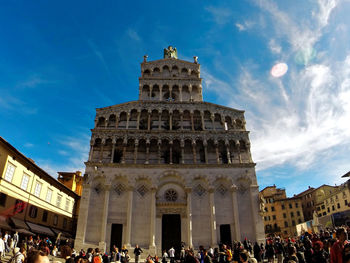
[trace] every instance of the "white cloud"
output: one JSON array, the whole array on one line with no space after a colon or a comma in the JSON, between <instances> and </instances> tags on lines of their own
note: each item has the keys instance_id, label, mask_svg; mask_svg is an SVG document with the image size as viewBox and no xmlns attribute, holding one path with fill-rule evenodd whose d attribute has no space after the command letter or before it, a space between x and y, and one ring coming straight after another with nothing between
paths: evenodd
<instances>
[{"instance_id":1,"label":"white cloud","mask_svg":"<svg viewBox=\"0 0 350 263\"><path fill-rule=\"evenodd\" d=\"M204 9L209 12L211 15L213 19L216 24L223 25L231 21L232 21L232 13L230 9L229 8L225 8L209 6Z\"/></svg>"},{"instance_id":2,"label":"white cloud","mask_svg":"<svg viewBox=\"0 0 350 263\"><path fill-rule=\"evenodd\" d=\"M296 24L293 19L291 19L287 12L283 12L283 11L279 9L276 3L269 0L259 0L255 2L263 10L264 10L270 14L273 21L275 21L273 24L276 31L279 37L285 37L289 42L292 46L294 51L301 49L310 49L319 39L322 34L322 29L328 25L328 20L332 10L336 7L337 3L335 0L319 0L317 9L313 11L313 15L316 19L316 21L311 21L314 23L306 22L300 19Z\"/></svg>"},{"instance_id":3,"label":"white cloud","mask_svg":"<svg viewBox=\"0 0 350 263\"><path fill-rule=\"evenodd\" d=\"M244 107L246 111L247 126L251 132L252 152L254 161L258 163L257 169L261 170L288 163L300 169L306 169L315 164L320 164L320 158L327 155L327 153L341 146L345 147L350 145L350 53L345 60L337 63L326 63L311 65L300 71L294 71L291 77L289 90L281 80L261 80L254 78L250 71L251 67L243 67L235 90L227 83L214 77L205 71L205 86L208 90L217 91L218 95L230 106L236 108Z\"/></svg>"},{"instance_id":4,"label":"white cloud","mask_svg":"<svg viewBox=\"0 0 350 263\"><path fill-rule=\"evenodd\" d=\"M89 145L90 137L84 133L76 136L77 137L64 137L59 139L58 143L68 150L59 150L58 153L59 154L66 157L65 162L53 162L54 158L38 160L38 165L42 168L52 176L56 178L57 176L57 172L66 171L70 172L71 171L76 171L78 170L84 172L85 168L84 162L88 161L88 154L90 149Z\"/></svg>"},{"instance_id":5,"label":"white cloud","mask_svg":"<svg viewBox=\"0 0 350 263\"><path fill-rule=\"evenodd\" d=\"M28 142L24 144L24 147L29 148L33 147L35 145L33 144Z\"/></svg>"},{"instance_id":6,"label":"white cloud","mask_svg":"<svg viewBox=\"0 0 350 263\"><path fill-rule=\"evenodd\" d=\"M238 23L238 21L235 25L238 29L240 31L245 31L251 28L255 23L251 21L245 21L242 23Z\"/></svg>"},{"instance_id":7,"label":"white cloud","mask_svg":"<svg viewBox=\"0 0 350 263\"><path fill-rule=\"evenodd\" d=\"M136 41L141 41L141 38L138 33L134 30L130 28L127 30L127 35L132 39Z\"/></svg>"},{"instance_id":8,"label":"white cloud","mask_svg":"<svg viewBox=\"0 0 350 263\"><path fill-rule=\"evenodd\" d=\"M269 42L269 47L272 52L278 54L280 54L282 50L282 47L277 43L276 43L275 39L271 39Z\"/></svg>"}]
</instances>

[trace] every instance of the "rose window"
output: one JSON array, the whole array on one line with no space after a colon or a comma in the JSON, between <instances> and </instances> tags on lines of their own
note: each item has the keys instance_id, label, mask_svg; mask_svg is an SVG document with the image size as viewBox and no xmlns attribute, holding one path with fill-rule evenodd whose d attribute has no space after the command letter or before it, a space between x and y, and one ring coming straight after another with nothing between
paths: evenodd
<instances>
[{"instance_id":1,"label":"rose window","mask_svg":"<svg viewBox=\"0 0 350 263\"><path fill-rule=\"evenodd\" d=\"M173 189L170 189L165 192L165 197L166 201L173 202L175 202L177 200L178 196L177 192Z\"/></svg>"}]
</instances>

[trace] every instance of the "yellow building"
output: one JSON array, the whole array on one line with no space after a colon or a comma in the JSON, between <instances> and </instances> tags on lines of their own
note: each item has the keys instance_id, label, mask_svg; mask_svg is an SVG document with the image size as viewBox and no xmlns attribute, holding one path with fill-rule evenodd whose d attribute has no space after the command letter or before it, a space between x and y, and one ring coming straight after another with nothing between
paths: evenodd
<instances>
[{"instance_id":1,"label":"yellow building","mask_svg":"<svg viewBox=\"0 0 350 263\"><path fill-rule=\"evenodd\" d=\"M76 204L80 197L75 193L52 177L34 163L35 162L25 156L0 136L0 213L3 220L0 220L0 227L4 229L18 230L21 233L27 233L31 232L42 235L54 237L60 232L67 237L74 236L76 221Z\"/></svg>"},{"instance_id":2,"label":"yellow building","mask_svg":"<svg viewBox=\"0 0 350 263\"><path fill-rule=\"evenodd\" d=\"M82 195L82 190L83 180L82 173L79 171L75 171L77 172L58 172L58 181L76 193L80 196Z\"/></svg>"},{"instance_id":3,"label":"yellow building","mask_svg":"<svg viewBox=\"0 0 350 263\"><path fill-rule=\"evenodd\" d=\"M301 203L301 199L296 197L291 198L287 198L286 194L285 189L277 188L274 184L273 186L269 186L260 191L260 195L264 203L264 212L263 216L265 228L266 235L276 234L285 237L296 236L297 232L296 229L296 225L300 223L304 222L304 218Z\"/></svg>"},{"instance_id":4,"label":"yellow building","mask_svg":"<svg viewBox=\"0 0 350 263\"><path fill-rule=\"evenodd\" d=\"M332 213L342 212L348 210L350 210L350 191L349 189L350 185L349 181L348 181L343 184L335 188L331 194L330 194L320 202L319 201L316 205L316 210L319 217L334 214Z\"/></svg>"},{"instance_id":5,"label":"yellow building","mask_svg":"<svg viewBox=\"0 0 350 263\"><path fill-rule=\"evenodd\" d=\"M317 188L310 187L306 190L294 196L301 198L302 202L303 212L305 220L306 221L312 220L313 218L313 214L316 209L317 204L319 204L324 200L333 195L336 190L337 192L337 187L332 186L323 184L325 185L323 185Z\"/></svg>"}]
</instances>

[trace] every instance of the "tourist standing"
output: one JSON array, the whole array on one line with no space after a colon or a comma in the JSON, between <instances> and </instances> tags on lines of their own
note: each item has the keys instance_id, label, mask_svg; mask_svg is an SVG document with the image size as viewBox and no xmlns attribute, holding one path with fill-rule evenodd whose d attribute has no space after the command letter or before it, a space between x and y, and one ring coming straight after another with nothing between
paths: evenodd
<instances>
[{"instance_id":1,"label":"tourist standing","mask_svg":"<svg viewBox=\"0 0 350 263\"><path fill-rule=\"evenodd\" d=\"M174 262L175 256L175 249L172 247L171 247L168 252L169 252L170 262L170 263L174 263L175 261Z\"/></svg>"},{"instance_id":2,"label":"tourist standing","mask_svg":"<svg viewBox=\"0 0 350 263\"><path fill-rule=\"evenodd\" d=\"M254 256L254 257L257 261L258 262L260 263L262 260L261 254L262 254L261 248L256 241L253 248Z\"/></svg>"},{"instance_id":3,"label":"tourist standing","mask_svg":"<svg viewBox=\"0 0 350 263\"><path fill-rule=\"evenodd\" d=\"M142 250L139 246L138 243L135 247L134 251L135 259L135 263L138 263L139 261L140 255L143 251Z\"/></svg>"},{"instance_id":4,"label":"tourist standing","mask_svg":"<svg viewBox=\"0 0 350 263\"><path fill-rule=\"evenodd\" d=\"M2 238L1 234L0 237L0 260L5 257L5 245L4 238Z\"/></svg>"},{"instance_id":5,"label":"tourist standing","mask_svg":"<svg viewBox=\"0 0 350 263\"><path fill-rule=\"evenodd\" d=\"M344 245L348 243L347 238L347 234L345 228L338 228L336 231L336 236L337 240L333 245L331 248L331 258L330 263L343 263L343 253Z\"/></svg>"},{"instance_id":6,"label":"tourist standing","mask_svg":"<svg viewBox=\"0 0 350 263\"><path fill-rule=\"evenodd\" d=\"M162 263L167 263L168 254L167 253L165 249L163 252L162 259Z\"/></svg>"}]
</instances>

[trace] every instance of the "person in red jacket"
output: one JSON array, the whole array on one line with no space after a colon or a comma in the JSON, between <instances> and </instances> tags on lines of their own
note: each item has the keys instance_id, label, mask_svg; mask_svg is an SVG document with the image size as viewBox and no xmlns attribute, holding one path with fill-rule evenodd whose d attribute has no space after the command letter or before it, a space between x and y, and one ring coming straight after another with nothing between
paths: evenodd
<instances>
[{"instance_id":1,"label":"person in red jacket","mask_svg":"<svg viewBox=\"0 0 350 263\"><path fill-rule=\"evenodd\" d=\"M343 263L343 255L344 245L348 243L347 238L347 233L345 229L346 228L338 228L336 231L336 236L337 240L333 245L331 249L331 259L330 263Z\"/></svg>"}]
</instances>

